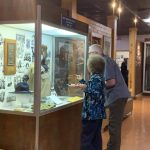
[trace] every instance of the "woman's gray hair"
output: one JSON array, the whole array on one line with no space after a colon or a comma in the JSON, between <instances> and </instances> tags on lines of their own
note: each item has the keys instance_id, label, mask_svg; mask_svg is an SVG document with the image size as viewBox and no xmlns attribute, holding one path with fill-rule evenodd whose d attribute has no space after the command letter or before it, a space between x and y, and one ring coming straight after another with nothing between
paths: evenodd
<instances>
[{"instance_id":1,"label":"woman's gray hair","mask_svg":"<svg viewBox=\"0 0 150 150\"><path fill-rule=\"evenodd\" d=\"M105 65L105 61L102 56L98 55L93 55L89 57L87 62L87 66L90 73L103 73L104 71Z\"/></svg>"}]
</instances>

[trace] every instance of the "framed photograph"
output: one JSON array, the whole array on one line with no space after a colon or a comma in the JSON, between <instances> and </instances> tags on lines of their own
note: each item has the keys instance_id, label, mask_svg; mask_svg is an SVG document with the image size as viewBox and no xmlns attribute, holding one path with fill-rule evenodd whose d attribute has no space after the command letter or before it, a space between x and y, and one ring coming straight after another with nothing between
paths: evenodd
<instances>
[{"instance_id":1,"label":"framed photograph","mask_svg":"<svg viewBox=\"0 0 150 150\"><path fill-rule=\"evenodd\" d=\"M104 54L110 57L111 57L111 37L104 36L103 42Z\"/></svg>"},{"instance_id":2,"label":"framed photograph","mask_svg":"<svg viewBox=\"0 0 150 150\"><path fill-rule=\"evenodd\" d=\"M97 37L93 36L92 37L92 44L98 44L102 46L102 38Z\"/></svg>"},{"instance_id":3,"label":"framed photograph","mask_svg":"<svg viewBox=\"0 0 150 150\"><path fill-rule=\"evenodd\" d=\"M16 73L16 40L9 39L5 39L4 42L4 74L7 75L12 75Z\"/></svg>"}]
</instances>

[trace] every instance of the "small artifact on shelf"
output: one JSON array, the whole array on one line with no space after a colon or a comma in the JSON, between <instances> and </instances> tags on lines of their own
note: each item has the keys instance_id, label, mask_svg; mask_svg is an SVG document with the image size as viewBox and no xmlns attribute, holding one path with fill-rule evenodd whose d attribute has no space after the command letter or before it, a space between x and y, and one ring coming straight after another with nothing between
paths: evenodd
<instances>
[{"instance_id":1,"label":"small artifact on shelf","mask_svg":"<svg viewBox=\"0 0 150 150\"><path fill-rule=\"evenodd\" d=\"M68 98L69 103L70 102L74 102L78 101L82 99L82 97L76 96L74 97L72 97Z\"/></svg>"},{"instance_id":2,"label":"small artifact on shelf","mask_svg":"<svg viewBox=\"0 0 150 150\"><path fill-rule=\"evenodd\" d=\"M45 110L53 108L56 106L54 103L42 103L40 107L41 110Z\"/></svg>"},{"instance_id":3,"label":"small artifact on shelf","mask_svg":"<svg viewBox=\"0 0 150 150\"><path fill-rule=\"evenodd\" d=\"M21 82L17 84L15 88L15 92L29 92L29 85L25 82Z\"/></svg>"},{"instance_id":4,"label":"small artifact on shelf","mask_svg":"<svg viewBox=\"0 0 150 150\"><path fill-rule=\"evenodd\" d=\"M20 107L16 108L13 110L16 111L24 112L25 109Z\"/></svg>"}]
</instances>

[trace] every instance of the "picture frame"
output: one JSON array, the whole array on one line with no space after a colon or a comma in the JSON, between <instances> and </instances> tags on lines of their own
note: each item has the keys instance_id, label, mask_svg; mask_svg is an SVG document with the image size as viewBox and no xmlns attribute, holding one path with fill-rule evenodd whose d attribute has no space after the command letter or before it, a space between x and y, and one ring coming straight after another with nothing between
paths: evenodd
<instances>
[{"instance_id":1,"label":"picture frame","mask_svg":"<svg viewBox=\"0 0 150 150\"><path fill-rule=\"evenodd\" d=\"M16 74L16 40L10 39L4 39L4 75L11 75Z\"/></svg>"},{"instance_id":2,"label":"picture frame","mask_svg":"<svg viewBox=\"0 0 150 150\"><path fill-rule=\"evenodd\" d=\"M105 36L104 36L103 40L103 44L104 54L110 57L111 57L111 37Z\"/></svg>"},{"instance_id":3,"label":"picture frame","mask_svg":"<svg viewBox=\"0 0 150 150\"><path fill-rule=\"evenodd\" d=\"M97 44L102 46L102 38L97 37L93 36L92 37L92 44Z\"/></svg>"}]
</instances>

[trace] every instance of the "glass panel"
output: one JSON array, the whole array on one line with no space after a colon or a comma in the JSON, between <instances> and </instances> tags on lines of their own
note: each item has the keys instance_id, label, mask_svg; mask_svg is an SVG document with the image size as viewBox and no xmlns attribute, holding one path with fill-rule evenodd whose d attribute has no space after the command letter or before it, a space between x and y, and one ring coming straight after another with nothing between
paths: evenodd
<instances>
[{"instance_id":1,"label":"glass panel","mask_svg":"<svg viewBox=\"0 0 150 150\"><path fill-rule=\"evenodd\" d=\"M144 80L145 78L144 83L144 90L146 91L150 91L150 43L148 44L147 42L146 47L145 51L146 49L145 54L145 75Z\"/></svg>"},{"instance_id":2,"label":"glass panel","mask_svg":"<svg viewBox=\"0 0 150 150\"><path fill-rule=\"evenodd\" d=\"M48 109L53 108L59 107L82 99L83 93L80 89L78 89L72 88L68 85L78 83L83 77L84 79L84 65L85 57L86 51L85 53L86 45L86 36L81 35L77 33L72 32L56 28L51 26L45 25L43 23L42 28L42 36L41 57L41 110L43 111Z\"/></svg>"},{"instance_id":3,"label":"glass panel","mask_svg":"<svg viewBox=\"0 0 150 150\"><path fill-rule=\"evenodd\" d=\"M33 75L31 78L31 72L35 72L32 68L33 65L34 67L34 46L35 24L33 23L27 23L23 24L6 24L0 25L0 109L2 110L19 111L24 112L28 112L32 113L33 111L33 103L34 99L33 94L34 87L32 83L32 79L33 81L34 79Z\"/></svg>"}]
</instances>

